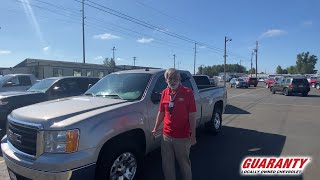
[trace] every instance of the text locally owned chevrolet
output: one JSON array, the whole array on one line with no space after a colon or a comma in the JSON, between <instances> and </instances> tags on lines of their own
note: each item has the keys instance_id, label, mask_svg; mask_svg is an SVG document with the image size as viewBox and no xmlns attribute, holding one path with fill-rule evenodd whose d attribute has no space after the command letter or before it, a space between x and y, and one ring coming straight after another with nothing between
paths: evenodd
<instances>
[{"instance_id":1,"label":"text locally owned chevrolet","mask_svg":"<svg viewBox=\"0 0 320 180\"><path fill-rule=\"evenodd\" d=\"M162 90L167 87L164 76L164 70L146 69L139 69L113 73L108 75L93 86L84 95L45 102L21 108L13 111L8 117L8 127L7 134L1 141L2 152L11 177L34 179L108 179L132 179L138 175L144 155L159 147L162 134L161 127L154 138L151 134L155 122ZM199 90L190 72L180 70L182 85L193 89L196 101L197 111L197 126L204 125L216 135L220 130L222 121L222 114L225 109L227 93L224 87L201 86Z\"/></svg>"}]
</instances>

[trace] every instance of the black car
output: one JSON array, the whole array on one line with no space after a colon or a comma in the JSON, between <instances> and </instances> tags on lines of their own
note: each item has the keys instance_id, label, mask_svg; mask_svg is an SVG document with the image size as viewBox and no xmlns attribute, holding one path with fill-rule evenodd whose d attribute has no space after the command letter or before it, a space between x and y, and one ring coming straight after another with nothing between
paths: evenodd
<instances>
[{"instance_id":1,"label":"black car","mask_svg":"<svg viewBox=\"0 0 320 180\"><path fill-rule=\"evenodd\" d=\"M0 92L0 128L4 129L6 122L8 114L15 109L25 106L37 103L66 97L75 96L85 93L87 91L90 84L92 85L99 81L99 78L85 77L53 77L42 80L35 84L26 91L20 92L10 91L12 92ZM0 131L0 135L1 134L5 133Z\"/></svg>"},{"instance_id":2,"label":"black car","mask_svg":"<svg viewBox=\"0 0 320 180\"><path fill-rule=\"evenodd\" d=\"M303 97L304 96L307 96L310 90L309 82L308 82L306 78L296 77L289 77L291 78L286 78L281 81L277 81L270 87L270 91L274 94L277 92L281 92L285 95L287 96L292 94L301 93Z\"/></svg>"}]
</instances>

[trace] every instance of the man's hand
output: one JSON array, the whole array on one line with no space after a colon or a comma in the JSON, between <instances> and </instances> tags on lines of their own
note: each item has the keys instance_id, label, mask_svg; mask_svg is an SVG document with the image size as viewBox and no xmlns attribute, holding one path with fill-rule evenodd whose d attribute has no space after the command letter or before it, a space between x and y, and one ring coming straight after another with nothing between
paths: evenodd
<instances>
[{"instance_id":1,"label":"man's hand","mask_svg":"<svg viewBox=\"0 0 320 180\"><path fill-rule=\"evenodd\" d=\"M152 131L152 135L155 136L156 133L156 129L153 129Z\"/></svg>"},{"instance_id":2,"label":"man's hand","mask_svg":"<svg viewBox=\"0 0 320 180\"><path fill-rule=\"evenodd\" d=\"M196 138L196 137L192 135L190 138L191 138L191 146L193 146L197 143Z\"/></svg>"}]
</instances>

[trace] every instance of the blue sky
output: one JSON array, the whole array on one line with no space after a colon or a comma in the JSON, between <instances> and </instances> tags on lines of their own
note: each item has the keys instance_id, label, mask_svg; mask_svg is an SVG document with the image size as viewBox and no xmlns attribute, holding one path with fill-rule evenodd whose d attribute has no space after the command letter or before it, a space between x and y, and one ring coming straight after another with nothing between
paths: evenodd
<instances>
[{"instance_id":1,"label":"blue sky","mask_svg":"<svg viewBox=\"0 0 320 180\"><path fill-rule=\"evenodd\" d=\"M278 64L284 68L295 64L297 53L308 51L320 57L319 41L320 23L320 2L316 0L270 0L266 1L248 0L233 1L229 0L219 1L211 0L193 1L177 0L173 1L162 0L85 0L89 4L96 3L120 12L160 28L165 31L174 33L202 43L208 44L212 48L197 46L197 59L196 66L222 64L223 60L224 36L229 36L233 40L227 44L228 56L227 63L241 63L249 69L251 53L255 46L255 42L259 40L258 68L259 72L267 70L268 73L274 72ZM0 67L11 67L27 58L34 58L82 62L82 45L81 4L75 0L2 0L0 8ZM112 46L116 47L115 55L117 64L133 64L133 56L137 57L136 65L140 65L167 68L173 66L173 54L176 54L176 67L193 72L194 44L166 35L161 32L150 29L85 5L86 62L101 64L104 57L112 57ZM320 61L315 68L320 70Z\"/></svg>"}]
</instances>

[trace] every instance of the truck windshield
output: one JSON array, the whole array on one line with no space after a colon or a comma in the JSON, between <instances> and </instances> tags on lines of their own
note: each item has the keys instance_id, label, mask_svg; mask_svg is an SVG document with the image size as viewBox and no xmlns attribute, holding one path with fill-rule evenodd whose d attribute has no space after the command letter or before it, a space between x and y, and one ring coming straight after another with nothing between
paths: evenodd
<instances>
[{"instance_id":1,"label":"truck windshield","mask_svg":"<svg viewBox=\"0 0 320 180\"><path fill-rule=\"evenodd\" d=\"M12 77L13 76L0 76L0 84L2 84Z\"/></svg>"},{"instance_id":2,"label":"truck windshield","mask_svg":"<svg viewBox=\"0 0 320 180\"><path fill-rule=\"evenodd\" d=\"M33 92L41 92L45 93L52 85L56 80L57 79L46 79L42 80L39 82L35 84L26 91Z\"/></svg>"},{"instance_id":3,"label":"truck windshield","mask_svg":"<svg viewBox=\"0 0 320 180\"><path fill-rule=\"evenodd\" d=\"M108 98L112 98L130 100L137 100L141 99L142 96L149 81L151 77L151 74L133 73L125 73L123 74L112 74L108 75L97 83L92 87L85 93L86 95L99 96L105 97Z\"/></svg>"}]
</instances>

